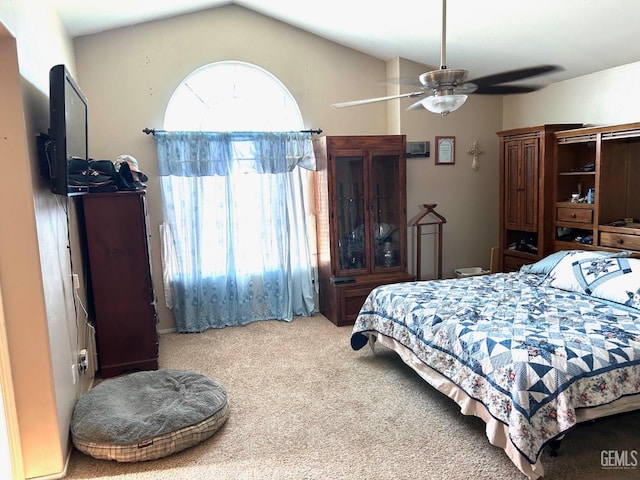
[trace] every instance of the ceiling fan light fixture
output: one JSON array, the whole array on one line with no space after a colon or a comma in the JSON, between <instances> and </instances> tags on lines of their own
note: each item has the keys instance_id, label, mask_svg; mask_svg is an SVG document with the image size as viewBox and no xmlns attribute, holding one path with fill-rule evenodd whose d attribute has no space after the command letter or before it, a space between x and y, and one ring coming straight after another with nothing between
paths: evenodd
<instances>
[{"instance_id":1,"label":"ceiling fan light fixture","mask_svg":"<svg viewBox=\"0 0 640 480\"><path fill-rule=\"evenodd\" d=\"M434 113L437 113L444 116L451 112L456 110L462 106L466 101L468 97L467 95L459 94L453 94L451 95L436 95L430 96L421 101L424 108Z\"/></svg>"},{"instance_id":2,"label":"ceiling fan light fixture","mask_svg":"<svg viewBox=\"0 0 640 480\"><path fill-rule=\"evenodd\" d=\"M332 107L338 108L404 98L427 97L410 105L406 110L414 110L423 107L431 112L446 115L458 109L465 103L468 94L499 95L506 95L532 92L541 88L530 85L504 85L504 84L560 70L559 66L549 65L542 65L503 72L467 80L468 71L463 69L450 69L446 67L446 0L442 0L441 60L439 69L426 72L418 76L418 85L421 90L413 92L333 104ZM415 81L410 84L415 85Z\"/></svg>"}]
</instances>

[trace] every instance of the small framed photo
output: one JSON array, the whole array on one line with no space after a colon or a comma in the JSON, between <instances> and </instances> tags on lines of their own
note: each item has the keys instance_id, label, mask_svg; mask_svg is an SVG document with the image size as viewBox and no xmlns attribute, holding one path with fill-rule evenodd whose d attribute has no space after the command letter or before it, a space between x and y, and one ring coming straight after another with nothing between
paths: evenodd
<instances>
[{"instance_id":1,"label":"small framed photo","mask_svg":"<svg viewBox=\"0 0 640 480\"><path fill-rule=\"evenodd\" d=\"M435 139L436 146L435 157L435 165L453 165L455 162L455 137L445 136L436 136Z\"/></svg>"}]
</instances>

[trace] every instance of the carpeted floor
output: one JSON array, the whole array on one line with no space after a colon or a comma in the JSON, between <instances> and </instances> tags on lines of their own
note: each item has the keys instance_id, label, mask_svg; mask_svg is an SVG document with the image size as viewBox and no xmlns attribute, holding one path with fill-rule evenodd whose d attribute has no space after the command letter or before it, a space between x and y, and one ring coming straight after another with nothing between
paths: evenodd
<instances>
[{"instance_id":1,"label":"carpeted floor","mask_svg":"<svg viewBox=\"0 0 640 480\"><path fill-rule=\"evenodd\" d=\"M483 422L476 418L463 416L454 402L431 388L390 351L376 347L376 356L368 347L356 352L349 347L350 327L336 327L321 315L308 318L297 318L291 323L271 321L195 334L164 334L160 340L160 367L193 370L217 380L227 389L231 410L228 422L210 439L195 447L159 460L129 464L96 460L74 450L68 468L68 479L116 478L120 480L165 479L179 480L248 479L320 479L325 480L370 479L404 479L491 480L524 478L501 450L490 445L485 435ZM640 478L640 466L624 470L601 467L601 451L640 451L640 411L579 426L563 442L559 456L554 458L544 453L545 480L568 479L592 480Z\"/></svg>"}]
</instances>

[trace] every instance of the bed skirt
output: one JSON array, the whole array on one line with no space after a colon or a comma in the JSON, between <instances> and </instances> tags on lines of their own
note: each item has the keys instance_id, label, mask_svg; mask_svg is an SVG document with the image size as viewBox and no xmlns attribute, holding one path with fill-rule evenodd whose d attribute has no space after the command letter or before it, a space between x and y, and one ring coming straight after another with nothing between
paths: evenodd
<instances>
[{"instance_id":1,"label":"bed skirt","mask_svg":"<svg viewBox=\"0 0 640 480\"><path fill-rule=\"evenodd\" d=\"M444 376L423 363L412 351L397 341L377 332L370 331L354 334L351 341L354 349L361 348L368 343L374 348L375 342L396 352L406 364L419 374L427 383L452 399L460 406L462 414L477 416L486 423L485 433L491 444L504 450L508 457L520 471L530 479L534 480L543 476L544 471L540 458L533 465L518 451L509 439L508 432L508 426L493 417L482 403L472 398ZM611 415L637 410L638 406L637 398L629 397L623 397L616 401L602 406L576 410L576 419L577 423L583 422Z\"/></svg>"}]
</instances>

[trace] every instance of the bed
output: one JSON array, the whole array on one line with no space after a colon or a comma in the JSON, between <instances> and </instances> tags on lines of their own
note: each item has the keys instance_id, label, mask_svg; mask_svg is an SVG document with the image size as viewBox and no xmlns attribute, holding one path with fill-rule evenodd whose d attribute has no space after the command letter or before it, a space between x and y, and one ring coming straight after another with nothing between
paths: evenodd
<instances>
[{"instance_id":1,"label":"bed","mask_svg":"<svg viewBox=\"0 0 640 480\"><path fill-rule=\"evenodd\" d=\"M518 469L531 480L543 476L541 453L546 446L560 439L579 422L640 408L640 260L625 253L574 250L556 253L519 271L455 279L423 281L380 286L372 291L361 308L351 335L351 347L356 350L378 343L392 349L427 382L457 402L463 414L478 416L484 420L489 441L504 450Z\"/></svg>"}]
</instances>

